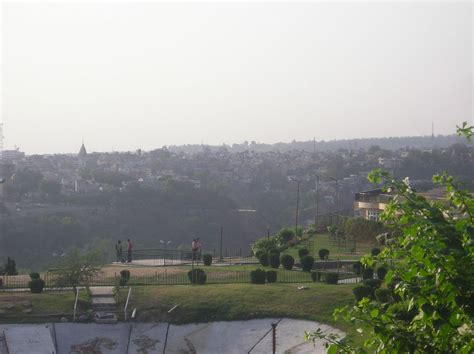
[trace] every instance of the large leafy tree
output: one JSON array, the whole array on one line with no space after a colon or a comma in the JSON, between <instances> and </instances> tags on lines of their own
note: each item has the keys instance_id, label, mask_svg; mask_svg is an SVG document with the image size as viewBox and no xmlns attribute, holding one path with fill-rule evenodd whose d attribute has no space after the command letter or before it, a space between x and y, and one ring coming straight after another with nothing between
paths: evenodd
<instances>
[{"instance_id":1,"label":"large leafy tree","mask_svg":"<svg viewBox=\"0 0 474 354\"><path fill-rule=\"evenodd\" d=\"M374 170L368 178L375 183L383 183L386 190L395 193L395 197L382 216L386 225L394 230L388 238L385 249L377 257L367 256L362 261L370 267L377 263L387 265L390 269L385 278L385 285L392 293L383 300L364 298L353 306L337 310L335 316L340 316L357 326L359 332L366 332L367 339L360 348L333 336L326 336L319 330L307 336L313 338L324 338L330 342L328 353L345 352L364 353L370 351L384 353L474 353L474 329L473 325L474 305L474 197L446 173L433 176L433 182L446 189L446 201L430 201L416 194L407 179L400 181L380 170ZM458 129L458 133L470 138L474 128L465 124Z\"/></svg>"}]
</instances>

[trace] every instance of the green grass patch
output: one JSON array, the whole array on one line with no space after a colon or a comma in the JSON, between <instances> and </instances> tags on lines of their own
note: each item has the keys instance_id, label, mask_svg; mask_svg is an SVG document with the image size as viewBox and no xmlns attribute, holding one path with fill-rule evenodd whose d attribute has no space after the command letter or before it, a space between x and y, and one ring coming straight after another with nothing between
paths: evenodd
<instances>
[{"instance_id":1,"label":"green grass patch","mask_svg":"<svg viewBox=\"0 0 474 354\"><path fill-rule=\"evenodd\" d=\"M215 285L134 287L132 294L131 308L137 308L138 320L149 321L168 321L178 324L200 322L242 320L261 318L290 318L311 320L332 325L345 331L352 339L358 336L354 328L344 322L334 320L332 314L336 308L355 303L352 291L353 285L328 285L319 283L303 284L309 288L305 290L298 290L297 286L302 284L284 284L274 283L264 285L242 284L223 284ZM125 290L121 290L119 296L123 304L127 295ZM180 305L170 314L166 313L175 305Z\"/></svg>"},{"instance_id":2,"label":"green grass patch","mask_svg":"<svg viewBox=\"0 0 474 354\"><path fill-rule=\"evenodd\" d=\"M329 260L359 260L364 255L369 253L373 247L380 247L380 245L365 243L356 243L355 251L354 252L339 246L331 240L330 234L318 234L313 236L312 236L307 240L302 241L299 245L289 248L282 253L285 254L289 254L294 257L297 262L299 262L298 250L302 248L307 248L310 254L315 260L319 260L318 251L323 248L330 250Z\"/></svg>"},{"instance_id":3,"label":"green grass patch","mask_svg":"<svg viewBox=\"0 0 474 354\"><path fill-rule=\"evenodd\" d=\"M70 291L45 292L38 294L32 294L28 292L6 293L0 293L0 307L1 313L0 318L0 322L5 323L11 323L44 322L58 320L61 316L72 317L75 297L71 289ZM89 307L89 297L85 290L81 290L78 302L78 313L84 313Z\"/></svg>"}]
</instances>

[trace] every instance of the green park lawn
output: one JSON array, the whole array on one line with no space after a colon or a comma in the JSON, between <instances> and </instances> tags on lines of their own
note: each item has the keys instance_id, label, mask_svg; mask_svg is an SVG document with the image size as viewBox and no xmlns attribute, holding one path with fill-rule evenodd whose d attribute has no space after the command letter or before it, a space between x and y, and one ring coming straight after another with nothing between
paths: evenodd
<instances>
[{"instance_id":1,"label":"green park lawn","mask_svg":"<svg viewBox=\"0 0 474 354\"><path fill-rule=\"evenodd\" d=\"M73 290L67 291L57 291L45 292L41 294L32 294L29 292L8 292L0 293L0 323L19 323L57 321L64 315L72 317L75 298ZM88 296L85 290L81 290L78 302L78 313L83 313L89 308Z\"/></svg>"},{"instance_id":2,"label":"green park lawn","mask_svg":"<svg viewBox=\"0 0 474 354\"><path fill-rule=\"evenodd\" d=\"M168 321L179 324L197 322L243 320L258 318L279 318L284 317L311 320L332 325L345 331L349 336L357 341L361 338L350 324L332 319L332 314L335 308L355 303L352 291L353 285L329 285L320 283L292 284L273 283L264 285L244 284L186 285L142 286L133 287L130 308L137 308L137 321ZM0 322L5 323L48 322L59 321L61 316L72 317L74 295L72 291L56 291L39 294L31 294L27 292L8 292L0 293L0 308L4 311L0 315ZM83 314L88 308L87 296L84 290L80 296L79 311ZM119 309L123 309L127 294L126 288L119 291ZM175 305L179 305L170 315L166 312ZM13 308L5 309L9 303L16 304ZM304 285L308 289L298 290L298 285ZM31 308L31 313L23 313L27 308ZM32 305L24 305L29 301Z\"/></svg>"},{"instance_id":3,"label":"green park lawn","mask_svg":"<svg viewBox=\"0 0 474 354\"><path fill-rule=\"evenodd\" d=\"M359 343L362 339L350 324L340 321L335 321L332 315L336 308L355 303L352 291L353 285L330 285L319 283L297 284L284 284L276 283L265 285L243 284L185 285L141 287L134 287L132 291L131 308L137 308L137 319L144 321L167 321L179 324L197 322L243 320L259 318L278 318L282 317L311 320L332 325L345 331L353 339ZM125 303L127 293L123 289L119 294L120 304ZM176 305L180 305L168 315L167 311ZM301 284L308 288L304 290L296 289Z\"/></svg>"},{"instance_id":4,"label":"green park lawn","mask_svg":"<svg viewBox=\"0 0 474 354\"><path fill-rule=\"evenodd\" d=\"M330 235L326 233L324 234L319 234L312 236L307 240L302 241L298 246L291 247L283 252L285 254L289 254L297 260L299 259L298 253L298 249L303 248L307 248L310 252L309 254L317 260L319 259L318 251L323 248L330 250L329 260L359 260L364 255L370 252L373 247L380 247L379 245L367 243L356 243L355 248L355 252L350 252L349 247L345 249L331 242Z\"/></svg>"}]
</instances>

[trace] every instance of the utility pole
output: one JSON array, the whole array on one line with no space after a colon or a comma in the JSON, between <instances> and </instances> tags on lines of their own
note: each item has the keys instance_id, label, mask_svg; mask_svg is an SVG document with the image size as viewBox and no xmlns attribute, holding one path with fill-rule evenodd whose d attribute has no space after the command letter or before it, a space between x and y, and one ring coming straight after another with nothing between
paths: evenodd
<instances>
[{"instance_id":1,"label":"utility pole","mask_svg":"<svg viewBox=\"0 0 474 354\"><path fill-rule=\"evenodd\" d=\"M316 175L315 188L316 209L315 224L315 231L317 232L319 229L319 186L320 176L318 175Z\"/></svg>"},{"instance_id":2,"label":"utility pole","mask_svg":"<svg viewBox=\"0 0 474 354\"><path fill-rule=\"evenodd\" d=\"M297 199L296 208L295 225L295 238L297 235L298 221L299 207L300 189L300 180L298 180L297 183Z\"/></svg>"},{"instance_id":3,"label":"utility pole","mask_svg":"<svg viewBox=\"0 0 474 354\"><path fill-rule=\"evenodd\" d=\"M298 220L299 208L300 188L300 186L301 180L294 177L290 177L290 180L296 182L297 184L297 199L296 204L295 223L295 238L297 235Z\"/></svg>"},{"instance_id":4,"label":"utility pole","mask_svg":"<svg viewBox=\"0 0 474 354\"><path fill-rule=\"evenodd\" d=\"M223 261L222 249L223 245L223 225L221 226L220 237L220 261Z\"/></svg>"}]
</instances>

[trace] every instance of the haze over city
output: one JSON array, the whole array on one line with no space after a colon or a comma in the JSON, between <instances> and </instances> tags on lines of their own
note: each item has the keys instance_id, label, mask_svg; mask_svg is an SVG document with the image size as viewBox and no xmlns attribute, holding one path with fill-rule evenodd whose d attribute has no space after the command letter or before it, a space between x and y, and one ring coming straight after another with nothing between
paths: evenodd
<instances>
[{"instance_id":1,"label":"haze over city","mask_svg":"<svg viewBox=\"0 0 474 354\"><path fill-rule=\"evenodd\" d=\"M288 142L294 140L322 140L373 137L430 135L433 121L436 134L453 134L457 124L472 117L473 105L472 2L456 3L394 3L324 3L234 4L112 3L86 4L23 3L3 2L2 7L2 111L6 150L16 145L29 154L75 152L83 138L91 151L150 150L164 145L237 143L245 140L265 143Z\"/></svg>"}]
</instances>

